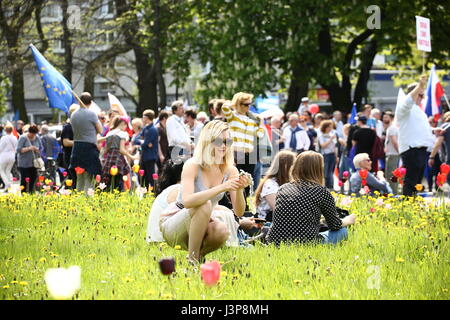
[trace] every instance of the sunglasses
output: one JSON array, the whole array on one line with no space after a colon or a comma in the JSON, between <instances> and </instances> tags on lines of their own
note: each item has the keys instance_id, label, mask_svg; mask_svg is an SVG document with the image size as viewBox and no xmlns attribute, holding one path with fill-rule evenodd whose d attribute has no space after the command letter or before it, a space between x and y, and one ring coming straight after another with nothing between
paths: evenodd
<instances>
[{"instance_id":1,"label":"sunglasses","mask_svg":"<svg viewBox=\"0 0 450 320\"><path fill-rule=\"evenodd\" d=\"M424 94L419 94L418 96L421 98L425 97L424 96Z\"/></svg>"},{"instance_id":2,"label":"sunglasses","mask_svg":"<svg viewBox=\"0 0 450 320\"><path fill-rule=\"evenodd\" d=\"M243 106L247 106L248 107L252 105L252 103L242 103Z\"/></svg>"},{"instance_id":3,"label":"sunglasses","mask_svg":"<svg viewBox=\"0 0 450 320\"><path fill-rule=\"evenodd\" d=\"M213 146L220 147L225 143L226 147L230 147L233 143L233 139L229 138L225 139L219 138L217 138L212 141Z\"/></svg>"},{"instance_id":4,"label":"sunglasses","mask_svg":"<svg viewBox=\"0 0 450 320\"><path fill-rule=\"evenodd\" d=\"M371 161L373 160L369 159L364 159L364 161L372 162Z\"/></svg>"}]
</instances>

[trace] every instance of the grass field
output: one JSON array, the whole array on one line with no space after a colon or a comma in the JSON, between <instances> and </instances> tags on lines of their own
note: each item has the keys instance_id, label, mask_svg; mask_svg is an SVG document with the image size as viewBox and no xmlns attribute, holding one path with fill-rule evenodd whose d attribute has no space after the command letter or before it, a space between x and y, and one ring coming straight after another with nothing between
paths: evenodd
<instances>
[{"instance_id":1,"label":"grass field","mask_svg":"<svg viewBox=\"0 0 450 320\"><path fill-rule=\"evenodd\" d=\"M50 268L76 266L81 266L81 288L73 299L449 299L449 225L450 211L445 204L420 198L402 201L392 198L363 198L355 200L337 195L337 203L357 215L357 223L351 228L349 240L338 246L284 246L280 248L258 245L251 248L225 248L211 254L206 258L223 263L220 283L213 287L207 287L202 283L199 271L186 263L186 252L168 247L164 244L147 244L144 239L152 197L141 198L127 193L101 193L91 197L74 194L69 196L49 195L0 196L0 299L50 299L44 280L45 271ZM160 274L158 260L170 256L176 257L176 272L169 277Z\"/></svg>"}]
</instances>

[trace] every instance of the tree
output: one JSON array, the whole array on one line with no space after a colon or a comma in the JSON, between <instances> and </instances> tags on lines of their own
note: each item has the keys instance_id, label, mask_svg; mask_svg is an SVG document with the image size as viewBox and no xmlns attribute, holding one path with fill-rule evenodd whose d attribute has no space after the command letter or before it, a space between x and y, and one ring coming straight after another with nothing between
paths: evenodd
<instances>
[{"instance_id":1,"label":"tree","mask_svg":"<svg viewBox=\"0 0 450 320\"><path fill-rule=\"evenodd\" d=\"M28 57L24 54L28 49L28 44L24 45L25 35L32 34L37 30L39 36L41 41L37 45L40 51L44 52L48 45L43 36L42 28L40 24L40 9L43 4L44 0L28 0L26 1L12 0L0 2L0 17L1 37L6 43L6 64L8 68L7 73L10 76L12 84L11 93L13 108L15 112L19 112L20 119L28 121L28 118L25 105L23 72L25 66L31 61L29 55ZM36 26L29 22L34 15Z\"/></svg>"}]
</instances>

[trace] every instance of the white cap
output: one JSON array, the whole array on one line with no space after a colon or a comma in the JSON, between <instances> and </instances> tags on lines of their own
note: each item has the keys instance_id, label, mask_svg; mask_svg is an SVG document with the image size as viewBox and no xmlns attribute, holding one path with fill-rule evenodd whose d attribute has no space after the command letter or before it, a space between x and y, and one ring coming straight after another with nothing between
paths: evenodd
<instances>
[{"instance_id":1,"label":"white cap","mask_svg":"<svg viewBox=\"0 0 450 320\"><path fill-rule=\"evenodd\" d=\"M307 97L303 97L301 100L301 102L305 102L309 101L309 98Z\"/></svg>"}]
</instances>

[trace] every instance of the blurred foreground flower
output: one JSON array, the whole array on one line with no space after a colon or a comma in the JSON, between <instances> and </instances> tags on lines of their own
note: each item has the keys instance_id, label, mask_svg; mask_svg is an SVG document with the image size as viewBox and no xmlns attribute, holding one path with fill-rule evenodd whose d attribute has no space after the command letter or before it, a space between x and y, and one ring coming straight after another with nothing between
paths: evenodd
<instances>
[{"instance_id":1,"label":"blurred foreground flower","mask_svg":"<svg viewBox=\"0 0 450 320\"><path fill-rule=\"evenodd\" d=\"M419 191L419 192L423 190L423 185L421 184L416 184L415 187L416 190Z\"/></svg>"},{"instance_id":2,"label":"blurred foreground flower","mask_svg":"<svg viewBox=\"0 0 450 320\"><path fill-rule=\"evenodd\" d=\"M173 273L175 270L175 262L174 258L170 257L172 258L164 258L160 260L159 259L159 264L161 272L165 275L169 275Z\"/></svg>"},{"instance_id":3,"label":"blurred foreground flower","mask_svg":"<svg viewBox=\"0 0 450 320\"><path fill-rule=\"evenodd\" d=\"M139 164L134 164L136 165L133 165L132 169L134 173L138 173L140 169L140 168Z\"/></svg>"},{"instance_id":4,"label":"blurred foreground flower","mask_svg":"<svg viewBox=\"0 0 450 320\"><path fill-rule=\"evenodd\" d=\"M200 268L202 279L204 283L208 286L212 286L216 285L220 278L221 266L219 262L215 261L211 261L201 265Z\"/></svg>"},{"instance_id":5,"label":"blurred foreground flower","mask_svg":"<svg viewBox=\"0 0 450 320\"><path fill-rule=\"evenodd\" d=\"M45 274L45 280L48 290L50 294L53 298L58 300L65 299L70 299L76 292L80 288L81 280L81 268L78 266L72 266L67 269L63 268L58 268L48 269Z\"/></svg>"},{"instance_id":6,"label":"blurred foreground flower","mask_svg":"<svg viewBox=\"0 0 450 320\"><path fill-rule=\"evenodd\" d=\"M73 180L69 179L68 178L65 182L66 186L71 187L73 184Z\"/></svg>"},{"instance_id":7,"label":"blurred foreground flower","mask_svg":"<svg viewBox=\"0 0 450 320\"><path fill-rule=\"evenodd\" d=\"M93 197L95 193L93 189L92 188L88 188L87 193L87 195L92 197L92 195Z\"/></svg>"},{"instance_id":8,"label":"blurred foreground flower","mask_svg":"<svg viewBox=\"0 0 450 320\"><path fill-rule=\"evenodd\" d=\"M116 166L112 166L110 170L110 175L112 176L116 176L118 173L118 167Z\"/></svg>"},{"instance_id":9,"label":"blurred foreground flower","mask_svg":"<svg viewBox=\"0 0 450 320\"><path fill-rule=\"evenodd\" d=\"M75 167L75 171L77 175L81 175L82 174L85 172L85 169L80 167Z\"/></svg>"}]
</instances>

